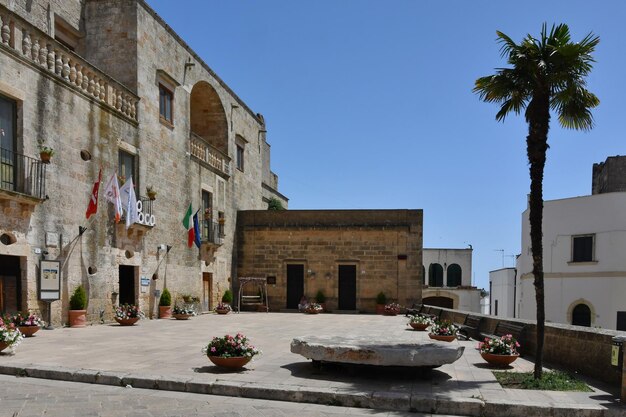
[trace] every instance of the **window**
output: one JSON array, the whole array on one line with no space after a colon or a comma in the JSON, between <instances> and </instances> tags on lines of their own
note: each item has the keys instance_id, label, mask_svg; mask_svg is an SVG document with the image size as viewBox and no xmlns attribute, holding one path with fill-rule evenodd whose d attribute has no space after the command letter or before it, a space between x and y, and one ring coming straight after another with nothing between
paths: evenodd
<instances>
[{"instance_id":1,"label":"window","mask_svg":"<svg viewBox=\"0 0 626 417\"><path fill-rule=\"evenodd\" d=\"M244 170L244 149L243 145L237 144L236 148L236 163L237 169L238 169L243 172Z\"/></svg>"},{"instance_id":2,"label":"window","mask_svg":"<svg viewBox=\"0 0 626 417\"><path fill-rule=\"evenodd\" d=\"M213 225L212 218L213 220L213 197L212 193L204 190L202 192L202 200L203 218L202 225L203 223L202 238L203 241L212 241Z\"/></svg>"},{"instance_id":3,"label":"window","mask_svg":"<svg viewBox=\"0 0 626 417\"><path fill-rule=\"evenodd\" d=\"M218 224L220 238L221 237L225 236L225 216L224 212L220 212L222 211L218 212Z\"/></svg>"},{"instance_id":4,"label":"window","mask_svg":"<svg viewBox=\"0 0 626 417\"><path fill-rule=\"evenodd\" d=\"M591 311L589 307L585 304L579 304L574 307L572 314L572 325L575 325L589 327L591 326Z\"/></svg>"},{"instance_id":5,"label":"window","mask_svg":"<svg viewBox=\"0 0 626 417\"><path fill-rule=\"evenodd\" d=\"M54 36L56 40L72 51L75 51L78 45L79 41L82 36L80 32L73 28L69 23L59 16L55 14L54 29Z\"/></svg>"},{"instance_id":6,"label":"window","mask_svg":"<svg viewBox=\"0 0 626 417\"><path fill-rule=\"evenodd\" d=\"M16 187L16 175L15 170L16 154L15 156L16 148L16 102L0 95L0 189L10 190L14 191Z\"/></svg>"},{"instance_id":7,"label":"window","mask_svg":"<svg viewBox=\"0 0 626 417\"><path fill-rule=\"evenodd\" d=\"M120 187L132 176L133 180L133 184L138 198L139 198L139 183L137 166L136 161L136 156L122 150L119 150L118 178Z\"/></svg>"},{"instance_id":8,"label":"window","mask_svg":"<svg viewBox=\"0 0 626 417\"><path fill-rule=\"evenodd\" d=\"M173 101L173 92L162 84L159 84L159 109L160 119L165 121L173 125L173 107L172 109Z\"/></svg>"},{"instance_id":9,"label":"window","mask_svg":"<svg viewBox=\"0 0 626 417\"><path fill-rule=\"evenodd\" d=\"M582 236L572 236L572 262L592 262L594 257L593 255L594 243L594 235L586 235Z\"/></svg>"},{"instance_id":10,"label":"window","mask_svg":"<svg viewBox=\"0 0 626 417\"><path fill-rule=\"evenodd\" d=\"M440 264L434 263L429 266L429 286L434 287L443 287L443 268Z\"/></svg>"},{"instance_id":11,"label":"window","mask_svg":"<svg viewBox=\"0 0 626 417\"><path fill-rule=\"evenodd\" d=\"M498 300L495 300L494 303L495 312L494 313L495 316L498 316Z\"/></svg>"},{"instance_id":12,"label":"window","mask_svg":"<svg viewBox=\"0 0 626 417\"><path fill-rule=\"evenodd\" d=\"M457 264L450 264L447 269L447 287L456 287L461 286L462 282L462 271L461 267Z\"/></svg>"}]
</instances>

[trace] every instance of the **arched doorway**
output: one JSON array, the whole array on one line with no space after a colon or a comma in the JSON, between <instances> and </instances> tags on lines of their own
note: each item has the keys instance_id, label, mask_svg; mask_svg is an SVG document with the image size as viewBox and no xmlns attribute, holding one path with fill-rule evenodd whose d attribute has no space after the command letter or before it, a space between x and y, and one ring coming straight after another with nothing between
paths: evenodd
<instances>
[{"instance_id":1,"label":"arched doorway","mask_svg":"<svg viewBox=\"0 0 626 417\"><path fill-rule=\"evenodd\" d=\"M589 307L585 304L579 304L574 307L572 314L572 325L575 325L589 327L591 326L591 311Z\"/></svg>"},{"instance_id":2,"label":"arched doorway","mask_svg":"<svg viewBox=\"0 0 626 417\"><path fill-rule=\"evenodd\" d=\"M228 155L228 124L225 111L221 101L217 93L211 85L203 80L195 84L191 92L190 103L190 127L192 134L199 136L212 146L226 155Z\"/></svg>"},{"instance_id":3,"label":"arched doorway","mask_svg":"<svg viewBox=\"0 0 626 417\"><path fill-rule=\"evenodd\" d=\"M434 263L429 265L429 286L434 287L443 287L443 268L440 264Z\"/></svg>"},{"instance_id":4,"label":"arched doorway","mask_svg":"<svg viewBox=\"0 0 626 417\"><path fill-rule=\"evenodd\" d=\"M461 267L457 264L450 264L447 269L447 287L456 287L461 286L462 282L462 271Z\"/></svg>"},{"instance_id":5,"label":"arched doorway","mask_svg":"<svg viewBox=\"0 0 626 417\"><path fill-rule=\"evenodd\" d=\"M433 306L445 308L453 309L453 301L451 298L439 296L433 296L431 297L427 297L422 300L423 304Z\"/></svg>"}]
</instances>

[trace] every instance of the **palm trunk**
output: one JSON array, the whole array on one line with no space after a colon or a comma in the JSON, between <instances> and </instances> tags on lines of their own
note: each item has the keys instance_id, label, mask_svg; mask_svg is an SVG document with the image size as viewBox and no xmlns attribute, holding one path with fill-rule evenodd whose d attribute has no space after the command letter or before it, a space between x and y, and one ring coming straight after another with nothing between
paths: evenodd
<instances>
[{"instance_id":1,"label":"palm trunk","mask_svg":"<svg viewBox=\"0 0 626 417\"><path fill-rule=\"evenodd\" d=\"M543 207L542 183L548 145L547 140L550 116L549 111L549 93L535 93L527 109L526 118L529 125L529 133L527 137L527 152L530 168L531 185L530 189L529 214L531 245L531 249L533 261L533 271L537 310L536 353L534 372L534 379L540 379L542 375L543 351L545 328L544 282L543 263L542 227Z\"/></svg>"}]
</instances>

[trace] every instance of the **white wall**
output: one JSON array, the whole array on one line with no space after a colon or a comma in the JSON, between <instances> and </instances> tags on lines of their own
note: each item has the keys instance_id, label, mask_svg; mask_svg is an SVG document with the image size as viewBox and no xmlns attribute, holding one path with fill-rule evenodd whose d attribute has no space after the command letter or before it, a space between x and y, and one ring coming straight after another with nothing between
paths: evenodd
<instances>
[{"instance_id":1,"label":"white wall","mask_svg":"<svg viewBox=\"0 0 626 417\"><path fill-rule=\"evenodd\" d=\"M490 301L491 315L502 317L514 318L515 288L516 272L515 268L505 268L489 272L490 282ZM496 300L498 305L497 312L496 309Z\"/></svg>"},{"instance_id":2,"label":"white wall","mask_svg":"<svg viewBox=\"0 0 626 417\"><path fill-rule=\"evenodd\" d=\"M591 325L615 330L617 311L626 311L626 192L616 192L544 202L543 227L543 243L546 320L556 322L571 323L571 310L578 303L587 304L591 310ZM527 209L522 215L522 252L518 262L518 305L520 318L535 319L535 294L533 284L528 215ZM595 256L593 262L572 263L572 235L595 234Z\"/></svg>"},{"instance_id":3,"label":"white wall","mask_svg":"<svg viewBox=\"0 0 626 417\"><path fill-rule=\"evenodd\" d=\"M429 267L431 263L438 263L443 267L444 273L443 278L444 286L447 286L447 269L452 264L457 264L461 267L462 273L462 286L471 286L472 262L472 249L440 249L424 248L422 261L425 269L424 283L428 286L428 277Z\"/></svg>"}]
</instances>

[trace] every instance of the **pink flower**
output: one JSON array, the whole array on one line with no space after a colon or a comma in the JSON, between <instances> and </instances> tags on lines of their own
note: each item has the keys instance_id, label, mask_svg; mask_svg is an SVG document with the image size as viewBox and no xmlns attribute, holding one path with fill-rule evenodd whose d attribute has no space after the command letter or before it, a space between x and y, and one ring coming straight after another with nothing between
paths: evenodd
<instances>
[{"instance_id":1,"label":"pink flower","mask_svg":"<svg viewBox=\"0 0 626 417\"><path fill-rule=\"evenodd\" d=\"M216 352L216 348L215 347L211 347L210 351L212 352Z\"/></svg>"}]
</instances>

